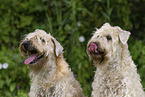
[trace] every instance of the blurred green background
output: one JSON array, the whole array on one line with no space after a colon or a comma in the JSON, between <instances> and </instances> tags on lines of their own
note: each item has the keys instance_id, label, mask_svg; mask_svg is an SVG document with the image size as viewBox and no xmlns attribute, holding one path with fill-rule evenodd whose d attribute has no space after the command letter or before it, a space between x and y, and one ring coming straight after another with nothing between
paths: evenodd
<instances>
[{"instance_id":1,"label":"blurred green background","mask_svg":"<svg viewBox=\"0 0 145 97\"><path fill-rule=\"evenodd\" d=\"M20 54L18 49L20 42L24 37L25 34L32 32L36 29L42 29L50 33L61 43L64 48L64 55L71 68L75 75L75 76L82 86L84 94L90 97L91 93L91 84L93 80L95 68L93 66L86 53L86 46L88 41L91 37L93 31L95 27L100 28L105 22L109 22L113 26L119 25L122 29L132 32L130 38L128 42L130 53L131 51L132 58L137 66L139 73L141 77L143 87L145 88L145 33L144 35L145 29L145 0L0 0L0 97L26 97L28 94L30 86L29 71L24 63L24 58L22 58Z\"/></svg>"}]
</instances>

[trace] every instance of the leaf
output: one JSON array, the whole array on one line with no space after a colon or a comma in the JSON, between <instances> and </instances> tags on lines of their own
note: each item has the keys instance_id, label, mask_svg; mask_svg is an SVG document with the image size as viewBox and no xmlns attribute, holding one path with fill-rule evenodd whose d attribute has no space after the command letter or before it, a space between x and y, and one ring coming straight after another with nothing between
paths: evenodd
<instances>
[{"instance_id":1,"label":"leaf","mask_svg":"<svg viewBox=\"0 0 145 97\"><path fill-rule=\"evenodd\" d=\"M28 16L22 16L20 22L20 24L21 22L20 27L23 27L31 25L33 18L34 17Z\"/></svg>"},{"instance_id":2,"label":"leaf","mask_svg":"<svg viewBox=\"0 0 145 97\"><path fill-rule=\"evenodd\" d=\"M9 86L12 80L9 78L6 79L6 84Z\"/></svg>"},{"instance_id":3,"label":"leaf","mask_svg":"<svg viewBox=\"0 0 145 97\"><path fill-rule=\"evenodd\" d=\"M143 55L145 55L145 46L143 46L142 51Z\"/></svg>"},{"instance_id":4,"label":"leaf","mask_svg":"<svg viewBox=\"0 0 145 97\"><path fill-rule=\"evenodd\" d=\"M107 19L110 20L110 17L104 12L102 12L103 16Z\"/></svg>"},{"instance_id":5,"label":"leaf","mask_svg":"<svg viewBox=\"0 0 145 97\"><path fill-rule=\"evenodd\" d=\"M1 90L4 84L4 80L0 80L0 88Z\"/></svg>"},{"instance_id":6,"label":"leaf","mask_svg":"<svg viewBox=\"0 0 145 97\"><path fill-rule=\"evenodd\" d=\"M109 14L110 16L113 10L113 8L110 8L109 11L108 15Z\"/></svg>"},{"instance_id":7,"label":"leaf","mask_svg":"<svg viewBox=\"0 0 145 97\"><path fill-rule=\"evenodd\" d=\"M16 83L12 83L10 86L10 91L13 92L14 91L16 87Z\"/></svg>"}]
</instances>

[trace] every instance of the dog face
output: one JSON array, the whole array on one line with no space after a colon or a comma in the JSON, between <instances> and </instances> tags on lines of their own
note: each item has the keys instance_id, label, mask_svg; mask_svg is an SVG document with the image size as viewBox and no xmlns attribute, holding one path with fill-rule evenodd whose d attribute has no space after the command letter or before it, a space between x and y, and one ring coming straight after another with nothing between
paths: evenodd
<instances>
[{"instance_id":1,"label":"dog face","mask_svg":"<svg viewBox=\"0 0 145 97\"><path fill-rule=\"evenodd\" d=\"M91 59L92 59L95 64L100 64L106 62L113 56L117 49L121 42L121 44L126 44L130 34L130 32L125 31L121 29L118 27L111 27L109 23L105 23L102 27L95 32L93 36L88 43L87 48L87 53Z\"/></svg>"},{"instance_id":2,"label":"dog face","mask_svg":"<svg viewBox=\"0 0 145 97\"><path fill-rule=\"evenodd\" d=\"M49 34L48 35L45 31L37 29L36 28L35 32L31 33L28 34L22 42L19 47L20 52L22 56L26 58L25 62L23 62L27 65L30 64L32 65L43 63L48 59L49 61L49 58L53 57L57 57L61 52L62 54L63 48L56 39Z\"/></svg>"}]
</instances>

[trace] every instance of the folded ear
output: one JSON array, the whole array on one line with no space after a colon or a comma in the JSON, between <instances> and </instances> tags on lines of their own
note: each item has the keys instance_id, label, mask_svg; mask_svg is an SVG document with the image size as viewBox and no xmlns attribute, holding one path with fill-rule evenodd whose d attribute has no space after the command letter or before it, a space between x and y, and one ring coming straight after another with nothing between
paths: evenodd
<instances>
[{"instance_id":1,"label":"folded ear","mask_svg":"<svg viewBox=\"0 0 145 97\"><path fill-rule=\"evenodd\" d=\"M51 38L52 41L54 45L54 52L56 56L57 57L59 57L57 56L63 52L63 48L60 44L55 38Z\"/></svg>"},{"instance_id":2,"label":"folded ear","mask_svg":"<svg viewBox=\"0 0 145 97\"><path fill-rule=\"evenodd\" d=\"M130 32L120 29L119 30L119 35L120 41L124 44L126 44L128 39L129 39L130 33Z\"/></svg>"}]
</instances>

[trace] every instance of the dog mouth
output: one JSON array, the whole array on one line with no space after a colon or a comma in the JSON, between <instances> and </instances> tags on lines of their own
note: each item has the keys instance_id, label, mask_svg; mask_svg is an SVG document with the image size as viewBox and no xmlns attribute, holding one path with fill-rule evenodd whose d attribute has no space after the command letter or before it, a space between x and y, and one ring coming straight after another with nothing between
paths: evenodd
<instances>
[{"instance_id":1,"label":"dog mouth","mask_svg":"<svg viewBox=\"0 0 145 97\"><path fill-rule=\"evenodd\" d=\"M31 51L26 52L28 53L28 57L24 62L26 65L31 64L33 64L37 62L41 59L42 59L45 53L44 52L40 53L39 53L35 50Z\"/></svg>"},{"instance_id":2,"label":"dog mouth","mask_svg":"<svg viewBox=\"0 0 145 97\"><path fill-rule=\"evenodd\" d=\"M91 43L90 44L88 48L88 52L89 51L93 58L93 59L100 60L100 64L104 59L104 50L99 47L97 43L93 42Z\"/></svg>"}]
</instances>

